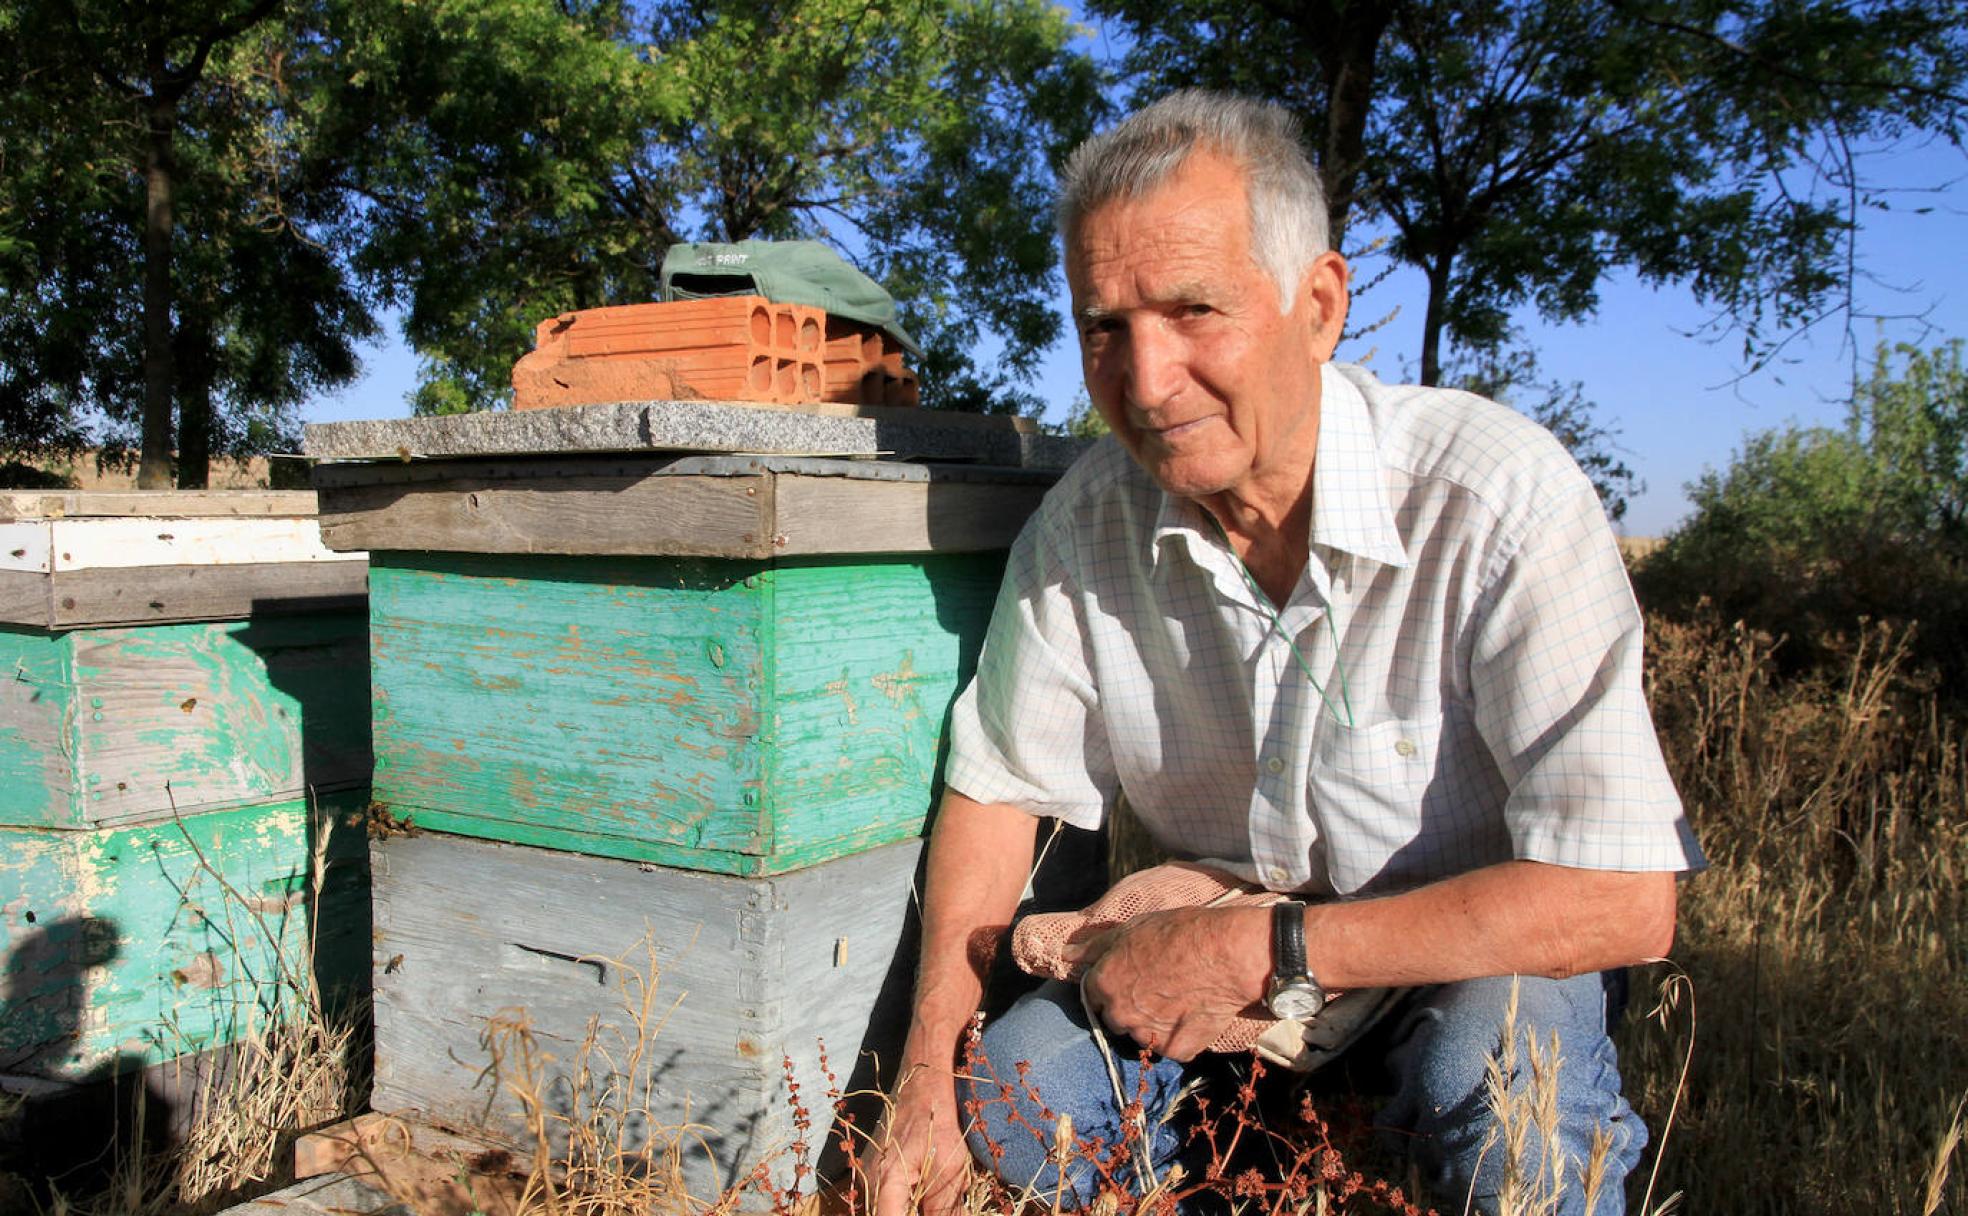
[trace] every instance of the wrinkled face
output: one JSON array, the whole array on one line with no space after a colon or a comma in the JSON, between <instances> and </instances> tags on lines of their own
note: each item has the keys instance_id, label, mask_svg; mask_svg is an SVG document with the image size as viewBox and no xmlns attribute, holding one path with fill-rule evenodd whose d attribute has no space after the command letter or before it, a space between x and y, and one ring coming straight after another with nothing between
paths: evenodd
<instances>
[{"instance_id":1,"label":"wrinkled face","mask_svg":"<svg viewBox=\"0 0 1968 1216\"><path fill-rule=\"evenodd\" d=\"M1331 357L1345 314L1345 263L1328 253L1305 272L1291 312L1281 311L1278 287L1253 257L1244 172L1233 161L1206 151L1194 153L1159 189L1141 198L1107 203L1085 216L1067 251L1066 266L1090 399L1134 458L1171 494L1193 498L1305 484L1316 449L1319 365Z\"/></svg>"}]
</instances>

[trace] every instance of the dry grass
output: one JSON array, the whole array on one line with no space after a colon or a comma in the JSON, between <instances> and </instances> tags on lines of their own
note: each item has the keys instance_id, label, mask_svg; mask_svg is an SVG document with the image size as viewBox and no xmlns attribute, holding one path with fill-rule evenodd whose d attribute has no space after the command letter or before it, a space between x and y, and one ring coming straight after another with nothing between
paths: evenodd
<instances>
[{"instance_id":1,"label":"dry grass","mask_svg":"<svg viewBox=\"0 0 1968 1216\"><path fill-rule=\"evenodd\" d=\"M655 1070L647 1066L673 1003L660 1002L655 942L645 937L640 960L627 957L602 960L623 979L620 1024L591 1019L562 1086L549 1077L554 1058L541 1050L524 1010L505 1010L490 1020L480 1039L490 1061L484 1076L519 1102L533 1155L515 1210L522 1216L660 1216L704 1211L711 1204L690 1194L684 1180L685 1154L702 1150L693 1127L669 1124L656 1114Z\"/></svg>"},{"instance_id":2,"label":"dry grass","mask_svg":"<svg viewBox=\"0 0 1968 1216\"><path fill-rule=\"evenodd\" d=\"M1661 1188L1682 1193L1689 1213L1968 1213L1968 1186L1952 1167L1968 1073L1960 1028L1968 1024L1968 777L1960 709L1909 668L1905 633L1865 624L1835 646L1841 665L1781 679L1772 639L1710 618L1678 623L1653 619L1650 691L1665 750L1712 867L1685 887L1676 960L1702 998L1701 1049L1694 1055L1676 1137L1661 1164ZM1624 1070L1633 1101L1658 1126L1675 1099L1684 1040L1637 1020L1624 1037Z\"/></svg>"}]
</instances>

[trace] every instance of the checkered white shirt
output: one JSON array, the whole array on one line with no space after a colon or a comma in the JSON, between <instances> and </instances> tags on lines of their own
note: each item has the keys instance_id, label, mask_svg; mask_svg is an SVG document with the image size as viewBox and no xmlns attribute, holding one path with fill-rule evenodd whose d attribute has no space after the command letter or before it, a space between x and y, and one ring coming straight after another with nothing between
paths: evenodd
<instances>
[{"instance_id":1,"label":"checkered white shirt","mask_svg":"<svg viewBox=\"0 0 1968 1216\"><path fill-rule=\"evenodd\" d=\"M1273 889L1349 895L1392 891L1513 858L1595 869L1679 872L1704 864L1661 756L1641 689L1641 620L1594 488L1548 432L1513 411L1463 392L1383 385L1359 368L1325 366L1308 565L1275 621L1202 508L1164 494L1112 439L1095 446L1056 486L1015 544L976 677L955 705L948 785L968 796L1096 828L1119 791L1161 844L1181 856L1212 860ZM1325 691L1315 688L1287 641L1292 640Z\"/></svg>"}]
</instances>

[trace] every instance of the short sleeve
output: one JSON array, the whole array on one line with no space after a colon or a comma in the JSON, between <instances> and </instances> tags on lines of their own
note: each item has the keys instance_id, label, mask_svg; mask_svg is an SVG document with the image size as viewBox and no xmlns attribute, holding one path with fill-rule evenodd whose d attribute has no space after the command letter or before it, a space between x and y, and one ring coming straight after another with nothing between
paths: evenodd
<instances>
[{"instance_id":1,"label":"short sleeve","mask_svg":"<svg viewBox=\"0 0 1968 1216\"><path fill-rule=\"evenodd\" d=\"M1471 656L1470 686L1479 730L1509 788L1503 814L1515 857L1583 868L1630 871L1694 871L1705 864L1661 754L1642 685L1642 621L1619 552L1595 494L1587 484L1558 498L1523 530L1524 543L1504 553L1488 584Z\"/></svg>"},{"instance_id":2,"label":"short sleeve","mask_svg":"<svg viewBox=\"0 0 1968 1216\"><path fill-rule=\"evenodd\" d=\"M976 673L954 706L946 784L978 802L1010 805L1088 829L1100 826L1109 792L1117 785L1088 659L1084 620L1072 580L1067 576L1069 538L1049 523L1044 510L1025 527L1012 549Z\"/></svg>"}]
</instances>

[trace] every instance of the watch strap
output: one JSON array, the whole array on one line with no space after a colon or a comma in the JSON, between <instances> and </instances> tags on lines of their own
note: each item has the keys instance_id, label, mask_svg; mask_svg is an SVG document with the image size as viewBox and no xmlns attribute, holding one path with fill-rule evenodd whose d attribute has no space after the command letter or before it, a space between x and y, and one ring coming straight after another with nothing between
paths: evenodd
<instances>
[{"instance_id":1,"label":"watch strap","mask_svg":"<svg viewBox=\"0 0 1968 1216\"><path fill-rule=\"evenodd\" d=\"M1272 983L1303 977L1309 974L1304 923L1305 902L1288 898L1272 905Z\"/></svg>"}]
</instances>

